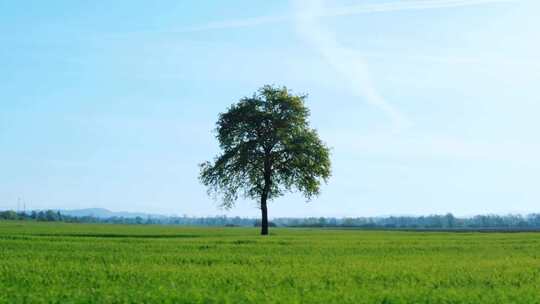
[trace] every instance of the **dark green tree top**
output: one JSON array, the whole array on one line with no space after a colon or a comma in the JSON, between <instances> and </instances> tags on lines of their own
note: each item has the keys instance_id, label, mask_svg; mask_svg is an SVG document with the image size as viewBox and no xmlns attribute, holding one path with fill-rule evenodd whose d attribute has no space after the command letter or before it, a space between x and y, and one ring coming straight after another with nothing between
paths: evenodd
<instances>
[{"instance_id":1,"label":"dark green tree top","mask_svg":"<svg viewBox=\"0 0 540 304\"><path fill-rule=\"evenodd\" d=\"M328 147L320 140L316 131L309 126L309 111L305 105L306 95L294 95L285 87L264 86L251 97L246 97L230 107L225 113L221 113L216 124L217 137L222 153L211 162L201 163L200 181L209 188L209 193L222 197L222 207L231 208L239 195L247 198L261 199L261 207L266 209L266 201L277 197L288 191L298 190L308 199L318 194L321 183L327 181L331 173L331 166Z\"/></svg>"}]
</instances>

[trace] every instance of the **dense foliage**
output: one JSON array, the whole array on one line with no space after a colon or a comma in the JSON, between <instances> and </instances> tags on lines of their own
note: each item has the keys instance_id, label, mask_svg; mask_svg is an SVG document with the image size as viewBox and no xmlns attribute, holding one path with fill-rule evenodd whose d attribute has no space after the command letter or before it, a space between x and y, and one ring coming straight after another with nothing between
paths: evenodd
<instances>
[{"instance_id":1,"label":"dense foliage","mask_svg":"<svg viewBox=\"0 0 540 304\"><path fill-rule=\"evenodd\" d=\"M273 238L256 238L254 228L188 228L165 226L76 224L5 221L0 223L0 303L487 303L539 303L540 269L540 236L536 233L464 233L388 232L308 229L272 229Z\"/></svg>"},{"instance_id":2,"label":"dense foliage","mask_svg":"<svg viewBox=\"0 0 540 304\"><path fill-rule=\"evenodd\" d=\"M292 94L286 87L264 86L251 97L246 97L230 107L225 113L221 113L216 124L216 135L221 151L214 161L201 163L200 181L209 188L209 193L222 197L222 206L229 208L233 206L239 195L260 201L262 234L268 234L268 222L267 201L282 195L287 191L297 190L309 199L318 194L321 183L330 177L330 165L329 150L320 139L316 131L309 126L309 111L305 104L305 96Z\"/></svg>"}]
</instances>

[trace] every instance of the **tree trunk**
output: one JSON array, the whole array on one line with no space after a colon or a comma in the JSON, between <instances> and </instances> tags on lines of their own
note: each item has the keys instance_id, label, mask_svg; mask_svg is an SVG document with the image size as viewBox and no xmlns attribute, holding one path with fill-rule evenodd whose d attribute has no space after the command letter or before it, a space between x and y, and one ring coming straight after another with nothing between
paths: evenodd
<instances>
[{"instance_id":1,"label":"tree trunk","mask_svg":"<svg viewBox=\"0 0 540 304\"><path fill-rule=\"evenodd\" d=\"M268 218L267 201L271 188L272 178L271 160L269 155L269 151L266 151L266 154L264 164L264 186L261 197L261 212L262 216L261 221L261 235L268 235Z\"/></svg>"},{"instance_id":2,"label":"tree trunk","mask_svg":"<svg viewBox=\"0 0 540 304\"><path fill-rule=\"evenodd\" d=\"M261 223L261 235L268 235L268 221L267 202L267 195L265 194L264 193L261 197L261 216L262 214Z\"/></svg>"}]
</instances>

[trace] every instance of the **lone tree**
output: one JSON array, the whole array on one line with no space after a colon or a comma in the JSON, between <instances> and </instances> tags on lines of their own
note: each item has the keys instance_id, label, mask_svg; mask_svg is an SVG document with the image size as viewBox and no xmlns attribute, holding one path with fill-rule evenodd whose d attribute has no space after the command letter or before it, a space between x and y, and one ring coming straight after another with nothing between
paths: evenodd
<instances>
[{"instance_id":1,"label":"lone tree","mask_svg":"<svg viewBox=\"0 0 540 304\"><path fill-rule=\"evenodd\" d=\"M239 195L260 201L261 214L261 235L268 235L268 215L267 202L284 194L284 192L296 190L300 191L308 200L317 195L322 181L326 182L330 176L329 148L320 140L316 131L308 126L309 111L304 103L306 95L294 95L285 87L267 86L261 88L251 97L246 97L230 107L227 112L220 114L216 126L217 137L222 153L212 162L201 163L200 181L209 188L208 193L222 197L221 207L232 208Z\"/></svg>"}]
</instances>

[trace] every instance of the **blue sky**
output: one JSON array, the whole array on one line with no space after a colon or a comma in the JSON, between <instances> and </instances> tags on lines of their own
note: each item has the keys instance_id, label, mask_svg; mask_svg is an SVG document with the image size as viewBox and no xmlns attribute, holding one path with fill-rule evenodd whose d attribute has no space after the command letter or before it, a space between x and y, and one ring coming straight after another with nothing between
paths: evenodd
<instances>
[{"instance_id":1,"label":"blue sky","mask_svg":"<svg viewBox=\"0 0 540 304\"><path fill-rule=\"evenodd\" d=\"M285 85L299 93L308 93L313 125L332 149L333 176L320 197L309 203L293 193L272 203L270 216L362 216L396 214L426 214L452 212L461 216L482 213L539 212L540 114L540 2L535 0L498 1L494 0L282 1L57 1L0 1L0 208L16 208L20 196L30 209L103 207L113 210L140 211L169 214L258 216L254 202L240 201L235 209L228 212L218 209L198 181L198 163L212 158L219 150L211 132L218 114L232 103L267 83Z\"/></svg>"}]
</instances>

